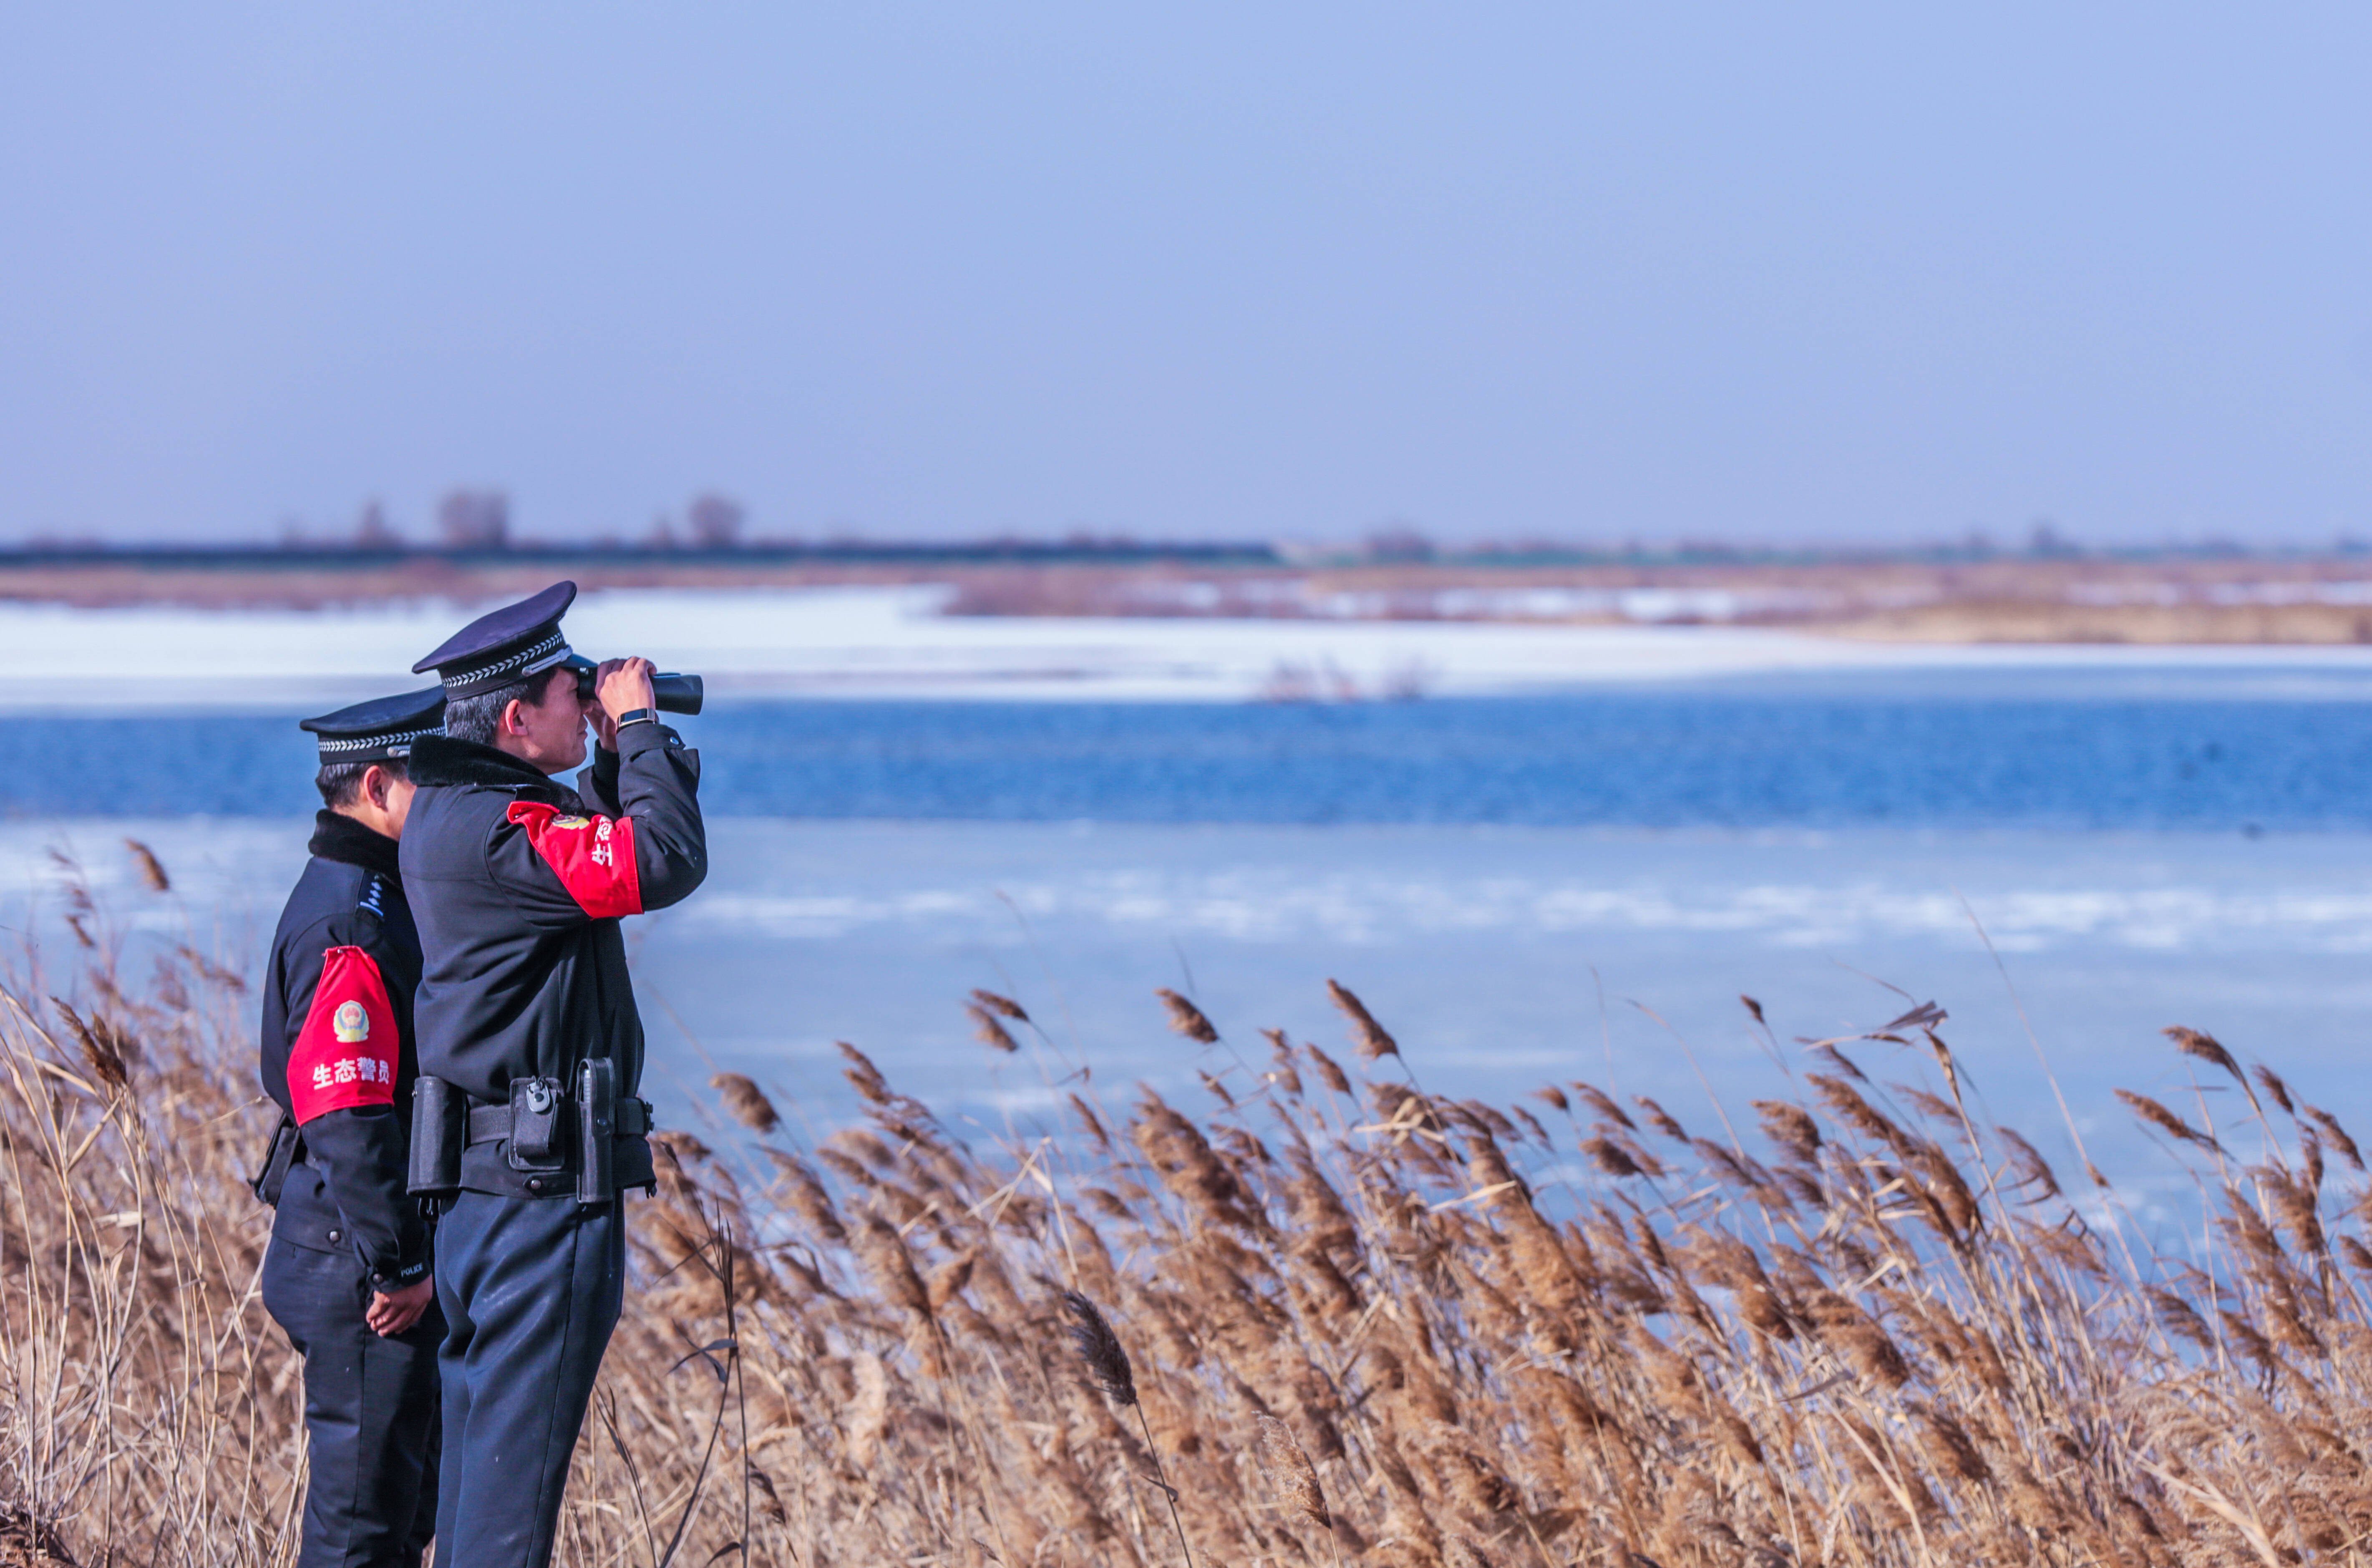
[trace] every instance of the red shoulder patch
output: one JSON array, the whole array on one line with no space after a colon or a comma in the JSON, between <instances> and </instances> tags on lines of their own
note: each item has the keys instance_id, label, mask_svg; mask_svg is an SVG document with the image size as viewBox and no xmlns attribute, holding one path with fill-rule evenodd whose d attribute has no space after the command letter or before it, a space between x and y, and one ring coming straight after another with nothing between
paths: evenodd
<instances>
[{"instance_id":1,"label":"red shoulder patch","mask_svg":"<svg viewBox=\"0 0 2372 1568\"><path fill-rule=\"evenodd\" d=\"M288 1078L294 1117L300 1126L331 1110L392 1103L400 1046L396 1020L384 981L375 960L361 947L337 947L325 951L322 973L304 1024L290 1054Z\"/></svg>"},{"instance_id":2,"label":"red shoulder patch","mask_svg":"<svg viewBox=\"0 0 2372 1568\"><path fill-rule=\"evenodd\" d=\"M519 826L578 905L594 919L643 913L631 819L565 814L549 804L516 801L506 808L506 819Z\"/></svg>"}]
</instances>

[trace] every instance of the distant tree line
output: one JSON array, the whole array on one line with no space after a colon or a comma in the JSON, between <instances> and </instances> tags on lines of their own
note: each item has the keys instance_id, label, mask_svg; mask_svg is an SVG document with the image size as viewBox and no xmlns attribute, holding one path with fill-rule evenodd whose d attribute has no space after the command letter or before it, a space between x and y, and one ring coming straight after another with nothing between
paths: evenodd
<instances>
[{"instance_id":1,"label":"distant tree line","mask_svg":"<svg viewBox=\"0 0 2372 1568\"><path fill-rule=\"evenodd\" d=\"M2244 545L2224 539L2112 547L2078 543L2053 518L2037 518L2017 543L2003 544L1974 525L1957 539L1924 543L1789 546L1696 538L1657 543L1529 537L1438 542L1413 524L1395 518L1346 541L1141 540L1127 533L1073 529L1054 537L1002 533L959 540L886 540L841 532L817 540L754 535L743 504L714 489L695 494L678 516L662 512L636 538L608 531L570 539L541 539L515 534L509 495L501 488L462 486L447 491L435 507L433 537L414 540L395 527L379 501L368 501L349 528L318 531L288 522L273 544L112 543L98 538L31 537L14 549L0 544L0 556L41 559L270 557L317 560L418 555L644 557L663 553L718 554L826 560L1104 562L1187 560L1313 568L1353 565L1634 566L1744 566L1896 562L2053 561L2331 556L2372 554L2372 543L2347 534L2324 546Z\"/></svg>"},{"instance_id":2,"label":"distant tree line","mask_svg":"<svg viewBox=\"0 0 2372 1568\"><path fill-rule=\"evenodd\" d=\"M457 489L445 495L437 509L438 536L448 549L471 552L497 552L509 547L510 505L506 493L495 490ZM691 501L684 518L690 548L705 551L727 551L741 543L748 511L738 502L716 493L703 493ZM655 522L645 543L657 549L675 548L679 541L672 521L663 514ZM377 516L376 504L366 516Z\"/></svg>"}]
</instances>

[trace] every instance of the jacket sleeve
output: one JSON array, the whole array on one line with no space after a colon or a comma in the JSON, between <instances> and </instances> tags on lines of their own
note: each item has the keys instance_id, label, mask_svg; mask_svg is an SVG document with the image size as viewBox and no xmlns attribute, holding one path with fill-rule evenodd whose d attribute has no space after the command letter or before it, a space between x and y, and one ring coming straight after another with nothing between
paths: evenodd
<instances>
[{"instance_id":1,"label":"jacket sleeve","mask_svg":"<svg viewBox=\"0 0 2372 1568\"><path fill-rule=\"evenodd\" d=\"M291 955L288 1015L296 1028L288 1057L287 1093L311 1163L320 1171L357 1252L370 1271L373 1286L387 1291L415 1282L431 1270L429 1232L407 1190L407 1134L393 1100L401 1048L396 1017L378 960L367 947L354 940L366 933L341 932L334 922L322 928L323 942L307 942Z\"/></svg>"},{"instance_id":2,"label":"jacket sleeve","mask_svg":"<svg viewBox=\"0 0 2372 1568\"><path fill-rule=\"evenodd\" d=\"M577 774L577 793L596 812L614 818L624 814L619 795L621 760L618 752L596 746L593 762Z\"/></svg>"},{"instance_id":3,"label":"jacket sleeve","mask_svg":"<svg viewBox=\"0 0 2372 1568\"><path fill-rule=\"evenodd\" d=\"M697 799L698 759L670 728L642 722L622 731L614 812L575 813L543 802L514 801L493 827L487 851L490 872L526 920L537 926L553 929L665 908L687 897L704 878L707 864L703 826Z\"/></svg>"}]
</instances>

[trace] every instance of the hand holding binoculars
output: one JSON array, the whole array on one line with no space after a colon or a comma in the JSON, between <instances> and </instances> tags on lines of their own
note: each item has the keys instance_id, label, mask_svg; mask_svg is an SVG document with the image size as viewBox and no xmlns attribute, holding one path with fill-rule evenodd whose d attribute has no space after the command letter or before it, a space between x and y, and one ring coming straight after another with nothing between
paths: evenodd
<instances>
[{"instance_id":1,"label":"hand holding binoculars","mask_svg":"<svg viewBox=\"0 0 2372 1568\"><path fill-rule=\"evenodd\" d=\"M663 712L693 715L701 714L703 699L703 678L692 674L658 673L651 677L655 705ZM566 663L576 671L578 701L588 703L596 700L598 663L582 656L572 654Z\"/></svg>"}]
</instances>

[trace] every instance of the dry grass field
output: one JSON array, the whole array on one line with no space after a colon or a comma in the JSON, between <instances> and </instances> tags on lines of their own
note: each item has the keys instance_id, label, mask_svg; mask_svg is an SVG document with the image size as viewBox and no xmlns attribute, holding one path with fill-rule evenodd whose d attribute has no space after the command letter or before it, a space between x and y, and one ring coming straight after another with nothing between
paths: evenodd
<instances>
[{"instance_id":1,"label":"dry grass field","mask_svg":"<svg viewBox=\"0 0 2372 1568\"><path fill-rule=\"evenodd\" d=\"M1338 988L1345 1040L1305 1043L1151 997L1205 1083L1192 1108L1099 1085L1030 1019L1035 998L964 998L987 1051L1041 1067L1060 1117L990 1135L941 1120L852 1046L845 1063L864 1116L809 1147L790 1137L759 1085L719 1074L711 1124L664 1133L658 1196L634 1200L635 1279L577 1458L560 1556L568 1564L1298 1564L1886 1565L2352 1563L2372 1555L2372 1273L2358 1145L2297 1086L2180 1030L2172 1042L2244 1117L2127 1098L2196 1180L2208 1227L2197 1257L2151 1256L2080 1154L2054 1173L2027 1138L1967 1113L1940 1015L1923 1008L1868 1039L1808 1045L1765 1031L1796 1086L1785 1100L1669 1108L1566 1081L1498 1108L1426 1093L1424 1059ZM295 1362L257 1300L265 1222L242 1183L264 1128L234 979L192 944L127 975L106 912L70 893L74 970L23 975L0 1002L0 1562L256 1565L288 1562L304 1470Z\"/></svg>"},{"instance_id":2,"label":"dry grass field","mask_svg":"<svg viewBox=\"0 0 2372 1568\"><path fill-rule=\"evenodd\" d=\"M495 603L570 575L587 588L806 588L931 583L949 589L947 613L969 616L1176 617L1762 625L1866 639L1945 643L2331 644L2372 642L2372 559L2362 556L2007 556L1959 560L1910 555L1542 563L1516 557L1208 564L1155 560L1138 563L731 560L690 552L625 560L527 554L464 563L425 557L390 562L144 563L133 558L54 563L34 555L0 563L0 602L58 603L94 608L163 603L207 610L331 609L411 598Z\"/></svg>"}]
</instances>

